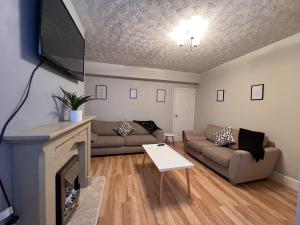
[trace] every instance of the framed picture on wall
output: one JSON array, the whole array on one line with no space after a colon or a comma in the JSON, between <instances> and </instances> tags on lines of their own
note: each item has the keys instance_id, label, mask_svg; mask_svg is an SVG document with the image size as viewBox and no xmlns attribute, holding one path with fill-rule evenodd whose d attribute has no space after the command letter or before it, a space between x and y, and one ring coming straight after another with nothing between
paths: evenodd
<instances>
[{"instance_id":1,"label":"framed picture on wall","mask_svg":"<svg viewBox=\"0 0 300 225\"><path fill-rule=\"evenodd\" d=\"M137 89L131 88L130 89L130 97L129 95L130 99L137 99Z\"/></svg>"},{"instance_id":2,"label":"framed picture on wall","mask_svg":"<svg viewBox=\"0 0 300 225\"><path fill-rule=\"evenodd\" d=\"M217 90L217 100L216 98L217 102L223 102L224 100L225 90Z\"/></svg>"},{"instance_id":3,"label":"framed picture on wall","mask_svg":"<svg viewBox=\"0 0 300 225\"><path fill-rule=\"evenodd\" d=\"M264 98L264 84L259 84L257 85L252 85L251 88L251 99L252 101L257 100L263 100Z\"/></svg>"},{"instance_id":4,"label":"framed picture on wall","mask_svg":"<svg viewBox=\"0 0 300 225\"><path fill-rule=\"evenodd\" d=\"M95 91L97 92L95 93L96 99L103 100L107 100L107 85L96 85Z\"/></svg>"},{"instance_id":5,"label":"framed picture on wall","mask_svg":"<svg viewBox=\"0 0 300 225\"><path fill-rule=\"evenodd\" d=\"M166 98L166 90L164 89L157 89L156 100L156 102L165 102Z\"/></svg>"}]
</instances>

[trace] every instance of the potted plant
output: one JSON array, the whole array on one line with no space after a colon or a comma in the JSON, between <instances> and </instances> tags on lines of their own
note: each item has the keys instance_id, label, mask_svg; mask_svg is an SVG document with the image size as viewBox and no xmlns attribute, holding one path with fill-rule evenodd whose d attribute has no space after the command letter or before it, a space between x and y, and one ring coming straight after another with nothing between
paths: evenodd
<instances>
[{"instance_id":1,"label":"potted plant","mask_svg":"<svg viewBox=\"0 0 300 225\"><path fill-rule=\"evenodd\" d=\"M82 120L82 111L77 109L81 106L81 105L91 100L95 100L90 96L77 96L76 92L72 93L68 92L64 90L64 89L60 87L64 95L64 97L62 97L54 95L54 97L58 99L63 103L70 109L69 112L69 120L72 122L77 122Z\"/></svg>"}]
</instances>

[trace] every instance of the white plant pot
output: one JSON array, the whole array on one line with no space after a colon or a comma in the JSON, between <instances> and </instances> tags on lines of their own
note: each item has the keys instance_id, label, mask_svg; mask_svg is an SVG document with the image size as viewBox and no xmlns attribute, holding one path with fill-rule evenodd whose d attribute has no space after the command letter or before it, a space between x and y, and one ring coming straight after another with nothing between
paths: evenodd
<instances>
[{"instance_id":1,"label":"white plant pot","mask_svg":"<svg viewBox=\"0 0 300 225\"><path fill-rule=\"evenodd\" d=\"M70 110L69 113L69 118L70 122L77 122L82 121L82 111L80 110Z\"/></svg>"}]
</instances>

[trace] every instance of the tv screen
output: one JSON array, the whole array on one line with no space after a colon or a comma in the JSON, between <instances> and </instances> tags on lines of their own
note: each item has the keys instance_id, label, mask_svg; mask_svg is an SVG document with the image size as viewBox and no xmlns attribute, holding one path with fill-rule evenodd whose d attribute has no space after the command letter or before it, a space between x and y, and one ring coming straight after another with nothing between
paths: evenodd
<instances>
[{"instance_id":1,"label":"tv screen","mask_svg":"<svg viewBox=\"0 0 300 225\"><path fill-rule=\"evenodd\" d=\"M78 80L84 81L84 63L85 45L85 41L68 10L62 0L41 0L40 7L40 29L39 54L43 60L60 70Z\"/></svg>"}]
</instances>

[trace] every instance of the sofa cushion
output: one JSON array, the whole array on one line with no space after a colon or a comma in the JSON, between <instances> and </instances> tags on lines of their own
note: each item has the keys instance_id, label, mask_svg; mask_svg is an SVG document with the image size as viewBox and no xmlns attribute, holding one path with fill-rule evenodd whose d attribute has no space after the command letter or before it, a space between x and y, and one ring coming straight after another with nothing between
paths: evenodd
<instances>
[{"instance_id":1,"label":"sofa cushion","mask_svg":"<svg viewBox=\"0 0 300 225\"><path fill-rule=\"evenodd\" d=\"M203 148L208 147L214 147L214 146L213 142L212 142L208 140L191 140L187 142L187 144L188 148L192 148L191 149L200 153L202 153Z\"/></svg>"},{"instance_id":2,"label":"sofa cushion","mask_svg":"<svg viewBox=\"0 0 300 225\"><path fill-rule=\"evenodd\" d=\"M204 156L215 162L220 165L227 168L229 167L229 162L234 152L234 150L224 147L205 147L202 152Z\"/></svg>"},{"instance_id":3,"label":"sofa cushion","mask_svg":"<svg viewBox=\"0 0 300 225\"><path fill-rule=\"evenodd\" d=\"M127 146L137 146L145 144L153 144L157 143L157 139L152 136L153 135L129 135L124 137L126 147Z\"/></svg>"},{"instance_id":4,"label":"sofa cushion","mask_svg":"<svg viewBox=\"0 0 300 225\"><path fill-rule=\"evenodd\" d=\"M91 145L93 148L96 147L119 147L125 145L124 138L120 136L95 136Z\"/></svg>"},{"instance_id":5,"label":"sofa cushion","mask_svg":"<svg viewBox=\"0 0 300 225\"><path fill-rule=\"evenodd\" d=\"M134 129L132 133L130 134L135 135L149 135L149 133L145 128L138 124L134 122L129 122L129 123L133 128Z\"/></svg>"},{"instance_id":6,"label":"sofa cushion","mask_svg":"<svg viewBox=\"0 0 300 225\"><path fill-rule=\"evenodd\" d=\"M238 140L239 133L239 129L231 129L232 135L235 141L235 143L231 144L230 143L227 147L231 148L232 149L237 150L239 149Z\"/></svg>"},{"instance_id":7,"label":"sofa cushion","mask_svg":"<svg viewBox=\"0 0 300 225\"><path fill-rule=\"evenodd\" d=\"M120 127L118 126L122 123L119 121L115 122L105 121L99 121L93 120L91 124L91 128L92 132L98 134L98 135L109 136L118 136L118 134L112 129L115 127Z\"/></svg>"},{"instance_id":8,"label":"sofa cushion","mask_svg":"<svg viewBox=\"0 0 300 225\"><path fill-rule=\"evenodd\" d=\"M214 142L214 134L218 131L224 128L226 127L224 127L218 126L210 124L209 124L204 131L204 134L207 139L213 142Z\"/></svg>"}]
</instances>

